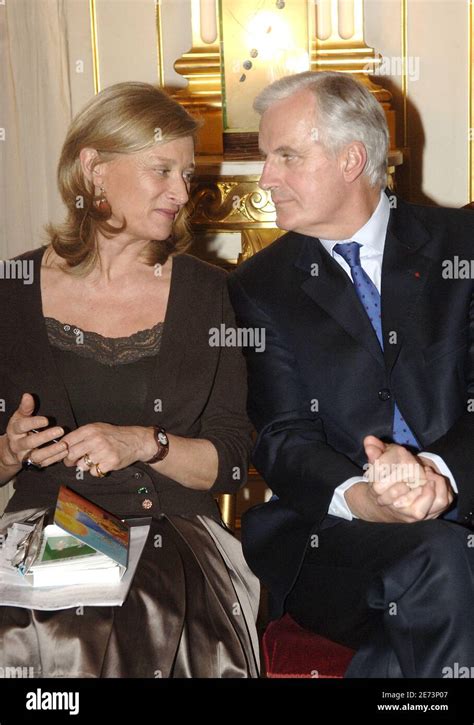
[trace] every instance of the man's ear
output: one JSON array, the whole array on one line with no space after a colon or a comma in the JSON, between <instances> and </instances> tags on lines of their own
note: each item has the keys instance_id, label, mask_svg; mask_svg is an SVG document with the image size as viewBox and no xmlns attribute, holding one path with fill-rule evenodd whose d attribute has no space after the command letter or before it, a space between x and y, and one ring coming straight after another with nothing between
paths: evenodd
<instances>
[{"instance_id":1,"label":"man's ear","mask_svg":"<svg viewBox=\"0 0 474 725\"><path fill-rule=\"evenodd\" d=\"M94 163L97 161L98 154L96 149L86 147L86 148L81 149L79 156L82 170L84 175L88 180L93 182L95 186L100 186L102 183L102 165L97 163L94 167Z\"/></svg>"},{"instance_id":2,"label":"man's ear","mask_svg":"<svg viewBox=\"0 0 474 725\"><path fill-rule=\"evenodd\" d=\"M363 172L365 168L367 160L367 152L364 144L359 141L353 141L344 148L342 159L342 172L346 181L350 183L356 180Z\"/></svg>"}]
</instances>

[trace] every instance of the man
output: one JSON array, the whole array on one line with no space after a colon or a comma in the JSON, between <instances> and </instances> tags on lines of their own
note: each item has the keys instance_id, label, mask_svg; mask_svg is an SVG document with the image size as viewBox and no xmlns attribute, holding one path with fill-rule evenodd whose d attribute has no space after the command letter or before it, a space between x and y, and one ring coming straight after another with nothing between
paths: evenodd
<instances>
[{"instance_id":1,"label":"man","mask_svg":"<svg viewBox=\"0 0 474 725\"><path fill-rule=\"evenodd\" d=\"M470 260L474 242L473 212L408 205L385 190L388 135L384 112L370 93L347 74L320 72L287 76L263 90L254 104L261 116L260 145L265 161L260 187L271 191L279 227L290 232L238 268L228 281L239 324L265 330L265 351L246 348L249 376L249 413L258 433L253 461L276 497L246 514L243 527L244 550L252 568L269 588L278 614L286 610L305 627L357 650L346 676L402 677L441 677L457 666L474 666L474 539L469 527L473 525L474 397L474 281L456 273L461 260Z\"/></svg>"}]
</instances>

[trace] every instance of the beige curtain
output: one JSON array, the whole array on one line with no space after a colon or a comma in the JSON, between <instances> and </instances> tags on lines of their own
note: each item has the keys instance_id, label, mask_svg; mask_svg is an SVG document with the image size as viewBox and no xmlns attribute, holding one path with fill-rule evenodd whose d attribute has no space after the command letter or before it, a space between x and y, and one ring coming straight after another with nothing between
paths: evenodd
<instances>
[{"instance_id":1,"label":"beige curtain","mask_svg":"<svg viewBox=\"0 0 474 725\"><path fill-rule=\"evenodd\" d=\"M56 188L56 167L61 147L71 116L71 98L68 65L65 0L5 0L5 4L0 3L0 259L6 259L40 245L43 239L42 227L49 220L60 220L63 216L62 203ZM11 484L0 489L0 513L11 493ZM9 314L4 310L0 310L0 314Z\"/></svg>"},{"instance_id":2,"label":"beige curtain","mask_svg":"<svg viewBox=\"0 0 474 725\"><path fill-rule=\"evenodd\" d=\"M0 204L0 258L5 259L38 246L42 240L42 227L48 221L62 219L63 211L55 180L57 161L71 115L71 99L68 64L65 0L6 0L4 5L0 5L0 109L0 125L4 130L4 139L0 144L1 183Z\"/></svg>"}]
</instances>

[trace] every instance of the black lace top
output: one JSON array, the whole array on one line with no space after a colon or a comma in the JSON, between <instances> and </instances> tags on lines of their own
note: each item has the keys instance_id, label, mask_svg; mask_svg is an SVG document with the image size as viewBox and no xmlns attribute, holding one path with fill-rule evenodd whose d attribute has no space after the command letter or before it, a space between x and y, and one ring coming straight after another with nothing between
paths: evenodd
<instances>
[{"instance_id":1,"label":"black lace top","mask_svg":"<svg viewBox=\"0 0 474 725\"><path fill-rule=\"evenodd\" d=\"M149 329L139 331L127 337L114 338L106 337L94 332L82 330L76 326L46 317L45 323L58 370L64 382L78 426L93 422L104 422L116 425L143 425L143 413L150 379L157 361L163 330L162 321Z\"/></svg>"}]
</instances>

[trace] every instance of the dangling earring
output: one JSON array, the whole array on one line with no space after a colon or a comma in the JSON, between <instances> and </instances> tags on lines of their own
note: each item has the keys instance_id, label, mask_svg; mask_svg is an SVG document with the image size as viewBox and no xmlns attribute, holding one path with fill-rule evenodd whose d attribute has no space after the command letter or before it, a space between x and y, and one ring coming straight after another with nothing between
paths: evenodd
<instances>
[{"instance_id":1,"label":"dangling earring","mask_svg":"<svg viewBox=\"0 0 474 725\"><path fill-rule=\"evenodd\" d=\"M104 186L100 186L100 195L96 202L97 210L106 217L110 216L112 212L110 204L106 196Z\"/></svg>"}]
</instances>

